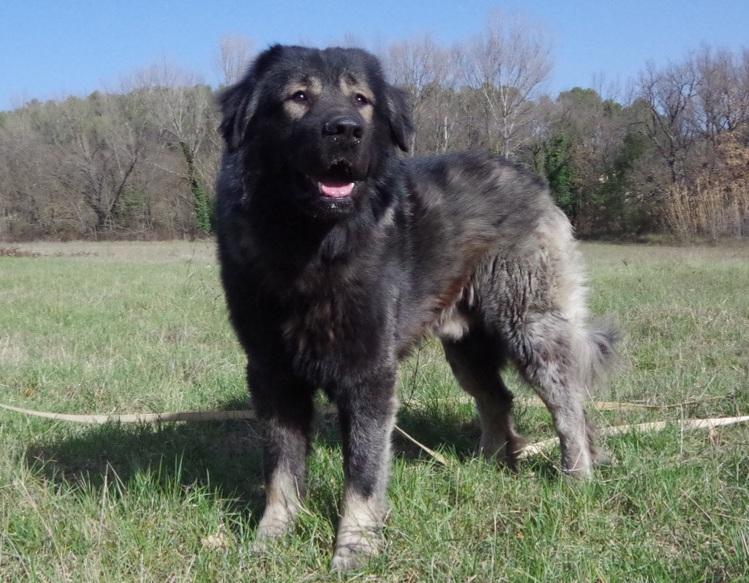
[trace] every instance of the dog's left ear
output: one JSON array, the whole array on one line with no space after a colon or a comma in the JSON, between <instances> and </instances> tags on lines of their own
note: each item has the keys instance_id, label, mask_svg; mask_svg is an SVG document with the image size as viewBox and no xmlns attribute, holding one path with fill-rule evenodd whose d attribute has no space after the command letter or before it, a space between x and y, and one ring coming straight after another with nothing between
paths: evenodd
<instances>
[{"instance_id":1,"label":"dog's left ear","mask_svg":"<svg viewBox=\"0 0 749 583\"><path fill-rule=\"evenodd\" d=\"M407 152L409 142L414 130L406 91L388 84L386 96L388 119L393 143L399 147L402 151Z\"/></svg>"}]
</instances>

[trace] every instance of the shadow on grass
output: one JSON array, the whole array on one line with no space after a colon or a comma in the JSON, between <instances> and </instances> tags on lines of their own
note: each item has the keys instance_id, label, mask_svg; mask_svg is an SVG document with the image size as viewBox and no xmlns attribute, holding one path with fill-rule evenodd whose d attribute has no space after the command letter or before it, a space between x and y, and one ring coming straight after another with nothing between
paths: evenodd
<instances>
[{"instance_id":1,"label":"shadow on grass","mask_svg":"<svg viewBox=\"0 0 749 583\"><path fill-rule=\"evenodd\" d=\"M262 509L264 501L259 427L256 421L226 421L211 423L144 425L129 425L111 424L90 427L65 438L43 438L28 446L25 457L26 464L34 471L57 483L79 484L98 489L106 482L111 483L115 474L125 490L133 478L140 474L148 473L155 482L166 489L176 483L185 486L197 485L208 488L227 500L232 509L250 513L253 521ZM247 408L248 403L244 398L225 403L224 410Z\"/></svg>"},{"instance_id":2,"label":"shadow on grass","mask_svg":"<svg viewBox=\"0 0 749 583\"><path fill-rule=\"evenodd\" d=\"M397 422L399 427L424 445L434 450L446 451L460 460L465 460L476 455L480 432L476 419L467 423L465 417L452 410L442 410L434 411L416 410L405 407L399 411ZM396 432L394 436L395 454L408 459L430 459L430 456L415 444Z\"/></svg>"},{"instance_id":3,"label":"shadow on grass","mask_svg":"<svg viewBox=\"0 0 749 583\"><path fill-rule=\"evenodd\" d=\"M251 522L255 522L264 504L260 431L257 421L228 421L215 423L165 424L159 426L107 425L93 427L68 438L40 440L29 447L26 454L26 464L36 472L57 483L82 484L98 489L115 474L126 489L130 480L140 473L148 473L166 487L178 483L185 486L195 485L207 487L226 500L234 510L251 513ZM479 430L475 422L467 423L463 417L452 411L428 412L402 408L398 416L398 425L426 446L448 452L460 460L465 460L476 455ZM322 408L315 425L315 446L340 450L340 438L336 414L329 408ZM431 459L423 450L399 434L394 433L394 455L413 463ZM247 408L247 400L238 399L224 404L226 410Z\"/></svg>"}]
</instances>

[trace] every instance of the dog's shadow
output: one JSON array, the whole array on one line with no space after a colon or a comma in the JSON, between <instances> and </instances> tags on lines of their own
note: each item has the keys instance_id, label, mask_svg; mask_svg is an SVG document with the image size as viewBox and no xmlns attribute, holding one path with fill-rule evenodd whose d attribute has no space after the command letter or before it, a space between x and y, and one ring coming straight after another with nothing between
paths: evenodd
<instances>
[{"instance_id":1,"label":"dog's shadow","mask_svg":"<svg viewBox=\"0 0 749 583\"><path fill-rule=\"evenodd\" d=\"M167 423L157 426L108 425L93 427L64 438L43 438L27 447L26 464L52 481L86 485L98 489L117 479L124 489L137 474L147 471L153 480L170 490L176 482L186 487L195 485L207 487L236 510L250 515L253 526L264 504L260 431L257 420L185 424ZM435 414L402 408L398 417L398 426L429 448L447 450L460 460L475 456L479 430L477 424L447 411ZM340 449L340 437L336 414L329 408L322 408L316 419L314 441L317 447ZM394 433L394 455L411 463L421 463L431 458L424 450L399 434ZM247 401L238 399L224 404L226 410L247 408Z\"/></svg>"},{"instance_id":2,"label":"dog's shadow","mask_svg":"<svg viewBox=\"0 0 749 583\"><path fill-rule=\"evenodd\" d=\"M118 482L121 488L126 490L134 477L147 472L152 483L169 491L174 485L207 487L237 511L249 512L253 521L263 506L262 466L259 428L257 421L241 421L146 425L124 425L113 423L73 432L67 437L43 437L27 447L24 461L32 470L55 482L82 485L96 489ZM247 408L247 401L238 399L225 403L222 409L231 410Z\"/></svg>"}]
</instances>

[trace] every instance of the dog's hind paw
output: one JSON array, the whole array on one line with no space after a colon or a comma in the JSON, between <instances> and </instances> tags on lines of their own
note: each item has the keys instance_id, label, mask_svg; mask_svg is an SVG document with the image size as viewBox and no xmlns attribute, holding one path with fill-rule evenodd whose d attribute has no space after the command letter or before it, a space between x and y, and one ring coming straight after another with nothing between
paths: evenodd
<instances>
[{"instance_id":1,"label":"dog's hind paw","mask_svg":"<svg viewBox=\"0 0 749 583\"><path fill-rule=\"evenodd\" d=\"M512 470L517 470L517 462L518 456L527 445L526 439L513 431L509 433L502 432L495 436L484 432L482 436L478 451L488 462L497 463L503 463Z\"/></svg>"}]
</instances>

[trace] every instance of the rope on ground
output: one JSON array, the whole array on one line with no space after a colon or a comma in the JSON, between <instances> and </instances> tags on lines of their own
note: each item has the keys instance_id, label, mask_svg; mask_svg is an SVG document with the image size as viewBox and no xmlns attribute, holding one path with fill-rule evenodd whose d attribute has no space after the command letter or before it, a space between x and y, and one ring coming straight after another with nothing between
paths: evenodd
<instances>
[{"instance_id":1,"label":"rope on ground","mask_svg":"<svg viewBox=\"0 0 749 583\"><path fill-rule=\"evenodd\" d=\"M255 417L253 412L249 410L209 411L194 411L126 414L69 414L40 411L0 404L1 408L25 415L66 422L81 424L105 424L109 423L116 424L156 424L164 422L203 422L237 420L249 420Z\"/></svg>"},{"instance_id":2,"label":"rope on ground","mask_svg":"<svg viewBox=\"0 0 749 583\"><path fill-rule=\"evenodd\" d=\"M202 422L255 419L255 414L250 410L203 411L121 414L69 414L40 411L12 406L0 403L1 408L24 415L38 417L52 420L82 424L141 424L173 422ZM749 415L745 416L694 419L686 419L676 422L664 421L603 427L597 431L600 436L609 436L632 432L650 433L664 430L673 424L682 430L703 429L711 430L717 427L734 425L749 422ZM558 444L558 438L549 438L528 445L517 455L521 459L547 452ZM447 466L448 462L445 457L420 442L396 425L395 430L420 448L441 465ZM628 406L628 403L597 402L599 404ZM632 410L623 408L617 410Z\"/></svg>"}]
</instances>

